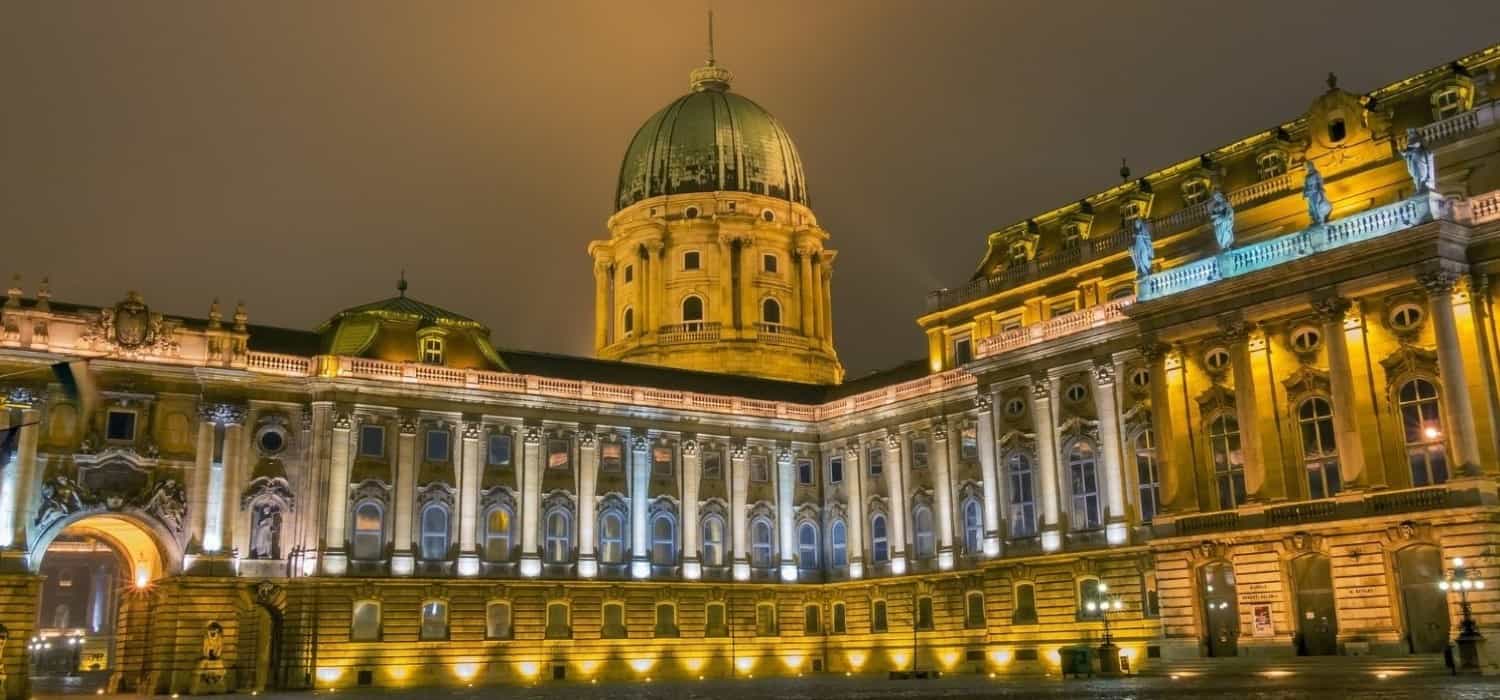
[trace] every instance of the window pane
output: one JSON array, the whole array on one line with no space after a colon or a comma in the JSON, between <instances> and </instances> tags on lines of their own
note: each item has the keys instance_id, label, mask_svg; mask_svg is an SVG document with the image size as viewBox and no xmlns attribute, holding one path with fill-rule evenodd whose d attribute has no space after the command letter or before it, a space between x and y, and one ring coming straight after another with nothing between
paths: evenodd
<instances>
[{"instance_id":1,"label":"window pane","mask_svg":"<svg viewBox=\"0 0 1500 700\"><path fill-rule=\"evenodd\" d=\"M429 430L426 436L426 461L443 462L449 460L449 433L444 430Z\"/></svg>"},{"instance_id":2,"label":"window pane","mask_svg":"<svg viewBox=\"0 0 1500 700\"><path fill-rule=\"evenodd\" d=\"M488 463L491 465L508 465L511 461L511 447L510 436L506 435L491 435L488 441Z\"/></svg>"},{"instance_id":3,"label":"window pane","mask_svg":"<svg viewBox=\"0 0 1500 700\"><path fill-rule=\"evenodd\" d=\"M486 609L486 636L490 639L508 639L511 635L511 609L509 603L490 603Z\"/></svg>"}]
</instances>

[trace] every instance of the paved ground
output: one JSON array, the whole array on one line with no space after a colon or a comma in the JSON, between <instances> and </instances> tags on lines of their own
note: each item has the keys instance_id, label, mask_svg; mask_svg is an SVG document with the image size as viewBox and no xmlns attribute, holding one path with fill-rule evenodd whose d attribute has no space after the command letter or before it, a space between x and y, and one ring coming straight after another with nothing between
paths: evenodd
<instances>
[{"instance_id":1,"label":"paved ground","mask_svg":"<svg viewBox=\"0 0 1500 700\"><path fill-rule=\"evenodd\" d=\"M1500 678L1413 676L1378 680L1366 675L1298 676L1277 678L1245 677L1210 678L1135 678L1115 680L1063 680L1050 679L998 680L970 676L928 680L892 681L880 678L811 677L800 679L723 680L613 684L542 683L532 688L504 686L470 689L429 689L262 693L256 700L326 699L331 700L487 700L493 698L537 700L589 700L597 698L632 700L866 700L910 698L1055 698L1147 700L1151 698L1285 700L1308 698L1331 700L1358 695L1361 700L1471 700L1500 697Z\"/></svg>"}]
</instances>

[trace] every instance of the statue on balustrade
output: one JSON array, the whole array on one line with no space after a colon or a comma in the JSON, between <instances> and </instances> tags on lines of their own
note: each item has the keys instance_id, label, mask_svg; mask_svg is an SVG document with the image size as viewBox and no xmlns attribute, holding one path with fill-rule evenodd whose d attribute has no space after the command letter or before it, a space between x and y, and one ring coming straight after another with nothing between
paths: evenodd
<instances>
[{"instance_id":1,"label":"statue on balustrade","mask_svg":"<svg viewBox=\"0 0 1500 700\"><path fill-rule=\"evenodd\" d=\"M1332 210L1332 205L1326 195L1323 178L1311 160L1306 162L1306 174L1304 182L1303 192L1312 226L1321 226L1327 223Z\"/></svg>"},{"instance_id":2,"label":"statue on balustrade","mask_svg":"<svg viewBox=\"0 0 1500 700\"><path fill-rule=\"evenodd\" d=\"M1234 244L1234 210L1230 202L1220 190L1214 190L1209 203L1208 212L1213 228L1216 241L1221 251L1228 251Z\"/></svg>"},{"instance_id":3,"label":"statue on balustrade","mask_svg":"<svg viewBox=\"0 0 1500 700\"><path fill-rule=\"evenodd\" d=\"M1129 223L1133 231L1133 238L1130 253L1138 277L1143 277L1151 274L1154 258L1154 252L1152 238L1148 224L1141 218L1133 218Z\"/></svg>"},{"instance_id":4,"label":"statue on balustrade","mask_svg":"<svg viewBox=\"0 0 1500 700\"><path fill-rule=\"evenodd\" d=\"M1422 195L1436 191L1436 171L1433 153L1423 143L1419 132L1415 129L1407 129L1407 144L1401 153L1414 186L1414 195Z\"/></svg>"}]
</instances>

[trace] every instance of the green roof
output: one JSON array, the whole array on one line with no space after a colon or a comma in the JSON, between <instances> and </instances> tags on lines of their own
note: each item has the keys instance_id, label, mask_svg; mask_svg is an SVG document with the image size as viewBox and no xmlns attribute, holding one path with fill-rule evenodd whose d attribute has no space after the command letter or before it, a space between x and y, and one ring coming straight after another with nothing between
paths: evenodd
<instances>
[{"instance_id":1,"label":"green roof","mask_svg":"<svg viewBox=\"0 0 1500 700\"><path fill-rule=\"evenodd\" d=\"M362 316L371 316L385 319L414 321L419 323L485 329L484 325L468 317L408 297L402 295L350 308L336 314L320 327L321 331L338 322L351 317Z\"/></svg>"}]
</instances>

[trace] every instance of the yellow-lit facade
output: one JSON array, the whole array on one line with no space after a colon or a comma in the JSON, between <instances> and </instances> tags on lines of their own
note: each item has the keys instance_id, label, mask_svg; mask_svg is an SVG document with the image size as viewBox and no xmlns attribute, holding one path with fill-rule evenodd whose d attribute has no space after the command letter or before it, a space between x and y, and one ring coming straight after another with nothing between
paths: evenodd
<instances>
[{"instance_id":1,"label":"yellow-lit facade","mask_svg":"<svg viewBox=\"0 0 1500 700\"><path fill-rule=\"evenodd\" d=\"M38 607L51 543L100 540L120 555L121 591L109 658L115 689L164 692L627 681L903 671L1055 676L1072 649L1099 647L1106 623L1091 603L1110 601L1109 629L1133 671L1204 659L1332 654L1438 659L1460 613L1439 584L1457 555L1482 577L1500 572L1491 550L1500 533L1500 370L1490 274L1500 229L1500 129L1495 91L1500 48L1491 48L1360 96L1333 86L1287 124L993 233L971 283L935 293L924 317L930 371L844 382L831 337L829 235L816 224L789 138L768 115L738 135L763 151L713 163L660 150L659 126L751 107L727 97L728 73L711 64L694 72L692 93L646 123L627 156L608 239L593 243L597 359L494 349L484 325L407 294L342 311L314 332L252 326L244 306L194 319L159 315L136 293L109 307L62 304L45 288L13 284L0 315L1 426L24 425L0 485L0 606L6 698L29 698L27 640L51 632ZM52 363L86 358L103 392L92 415L50 375ZM1419 193L1403 156L1413 135L1434 155L1436 191ZM1306 163L1320 171L1330 206L1324 227L1309 222ZM1213 191L1233 204L1233 245L1216 249ZM1481 630L1500 634L1492 587L1469 594ZM1137 271L1131 255L1135 217L1149 222L1150 269Z\"/></svg>"}]
</instances>

